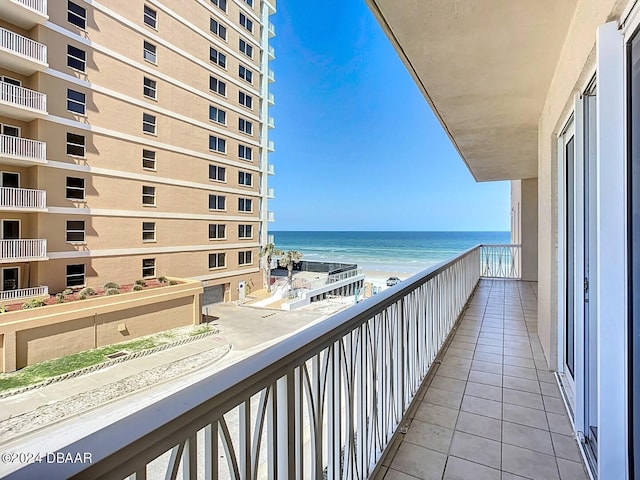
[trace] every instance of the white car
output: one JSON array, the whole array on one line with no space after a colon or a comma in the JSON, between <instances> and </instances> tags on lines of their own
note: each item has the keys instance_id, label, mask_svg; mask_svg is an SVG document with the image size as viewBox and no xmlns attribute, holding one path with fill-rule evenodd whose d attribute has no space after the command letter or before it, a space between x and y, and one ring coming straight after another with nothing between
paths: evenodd
<instances>
[{"instance_id":1,"label":"white car","mask_svg":"<svg viewBox=\"0 0 640 480\"><path fill-rule=\"evenodd\" d=\"M394 286L401 282L401 280L397 277L389 277L386 282L386 285L389 287Z\"/></svg>"}]
</instances>

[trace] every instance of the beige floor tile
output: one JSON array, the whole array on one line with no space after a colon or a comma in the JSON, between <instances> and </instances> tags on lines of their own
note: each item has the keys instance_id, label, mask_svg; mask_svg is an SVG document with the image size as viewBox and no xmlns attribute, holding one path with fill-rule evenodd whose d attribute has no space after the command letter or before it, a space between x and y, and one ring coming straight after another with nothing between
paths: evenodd
<instances>
[{"instance_id":1,"label":"beige floor tile","mask_svg":"<svg viewBox=\"0 0 640 480\"><path fill-rule=\"evenodd\" d=\"M457 333L453 336L453 340L466 343L474 344L477 342L477 338L474 336L465 335Z\"/></svg>"},{"instance_id":2,"label":"beige floor tile","mask_svg":"<svg viewBox=\"0 0 640 480\"><path fill-rule=\"evenodd\" d=\"M500 375L503 371L503 366L499 363L487 362L479 360L473 360L471 366L471 370L481 371L484 372L496 374Z\"/></svg>"},{"instance_id":3,"label":"beige floor tile","mask_svg":"<svg viewBox=\"0 0 640 480\"><path fill-rule=\"evenodd\" d=\"M544 407L541 395L512 389L504 388L503 391L503 402L505 403L527 407L540 410L544 410Z\"/></svg>"},{"instance_id":4,"label":"beige floor tile","mask_svg":"<svg viewBox=\"0 0 640 480\"><path fill-rule=\"evenodd\" d=\"M462 398L462 393L458 392L452 392L444 390L439 389L434 387L430 387L427 392L424 398L424 401L451 408L458 409Z\"/></svg>"},{"instance_id":5,"label":"beige floor tile","mask_svg":"<svg viewBox=\"0 0 640 480\"><path fill-rule=\"evenodd\" d=\"M551 455L555 455L549 431L534 428L504 421L502 427L502 442L543 453Z\"/></svg>"},{"instance_id":6,"label":"beige floor tile","mask_svg":"<svg viewBox=\"0 0 640 480\"><path fill-rule=\"evenodd\" d=\"M469 376L468 381L501 387L502 385L502 376L497 374L482 372L471 370Z\"/></svg>"},{"instance_id":7,"label":"beige floor tile","mask_svg":"<svg viewBox=\"0 0 640 480\"><path fill-rule=\"evenodd\" d=\"M566 409L563 400L559 398L547 396L543 396L543 400L545 409L548 412L559 414L566 414Z\"/></svg>"},{"instance_id":8,"label":"beige floor tile","mask_svg":"<svg viewBox=\"0 0 640 480\"><path fill-rule=\"evenodd\" d=\"M471 351L471 352L475 351L476 346L475 344L462 342L455 340L453 340L450 344L450 348L455 348L455 349Z\"/></svg>"},{"instance_id":9,"label":"beige floor tile","mask_svg":"<svg viewBox=\"0 0 640 480\"><path fill-rule=\"evenodd\" d=\"M504 403L503 406L503 420L515 423L545 430L549 429L547 422L547 418L544 411L537 410L526 407Z\"/></svg>"},{"instance_id":10,"label":"beige floor tile","mask_svg":"<svg viewBox=\"0 0 640 480\"><path fill-rule=\"evenodd\" d=\"M466 383L465 395L468 395L487 399L497 401L502 401L502 388L497 386L489 385L470 381Z\"/></svg>"},{"instance_id":11,"label":"beige floor tile","mask_svg":"<svg viewBox=\"0 0 640 480\"><path fill-rule=\"evenodd\" d=\"M477 344L478 346L483 345L493 346L502 347L503 345L503 340L497 339L483 338L479 338Z\"/></svg>"},{"instance_id":12,"label":"beige floor tile","mask_svg":"<svg viewBox=\"0 0 640 480\"><path fill-rule=\"evenodd\" d=\"M474 354L473 360L477 360L482 361L495 363L502 364L503 362L503 356L494 354L481 352L478 352Z\"/></svg>"},{"instance_id":13,"label":"beige floor tile","mask_svg":"<svg viewBox=\"0 0 640 480\"><path fill-rule=\"evenodd\" d=\"M566 414L558 414L547 412L548 423L550 428L550 432L566 435L573 435L571 425Z\"/></svg>"},{"instance_id":14,"label":"beige floor tile","mask_svg":"<svg viewBox=\"0 0 640 480\"><path fill-rule=\"evenodd\" d=\"M557 461L558 467L560 474L560 478L563 480L588 480L588 476L582 463L574 462L560 458L558 458Z\"/></svg>"},{"instance_id":15,"label":"beige floor tile","mask_svg":"<svg viewBox=\"0 0 640 480\"><path fill-rule=\"evenodd\" d=\"M403 441L390 467L389 473L392 469L424 480L441 480L444 471L447 455L412 444ZM386 478L390 478L388 473Z\"/></svg>"},{"instance_id":16,"label":"beige floor tile","mask_svg":"<svg viewBox=\"0 0 640 480\"><path fill-rule=\"evenodd\" d=\"M469 369L471 364L471 359L459 357L460 356L451 355L447 352L442 361L441 365L445 366L456 367L461 367Z\"/></svg>"},{"instance_id":17,"label":"beige floor tile","mask_svg":"<svg viewBox=\"0 0 640 480\"><path fill-rule=\"evenodd\" d=\"M554 373L549 371L537 370L537 372L538 378L541 383L549 383L556 384L556 378Z\"/></svg>"},{"instance_id":18,"label":"beige floor tile","mask_svg":"<svg viewBox=\"0 0 640 480\"><path fill-rule=\"evenodd\" d=\"M448 391L459 392L461 393L465 391L466 381L443 376L436 374L433 379L431 385L433 387Z\"/></svg>"},{"instance_id":19,"label":"beige floor tile","mask_svg":"<svg viewBox=\"0 0 640 480\"><path fill-rule=\"evenodd\" d=\"M452 357L450 356L466 359L471 359L473 356L473 351L466 350L449 347L447 350L445 357Z\"/></svg>"},{"instance_id":20,"label":"beige floor tile","mask_svg":"<svg viewBox=\"0 0 640 480\"><path fill-rule=\"evenodd\" d=\"M560 392L556 383L545 383L540 386L542 394L548 396L560 398L561 397Z\"/></svg>"},{"instance_id":21,"label":"beige floor tile","mask_svg":"<svg viewBox=\"0 0 640 480\"><path fill-rule=\"evenodd\" d=\"M451 445L450 455L491 467L499 469L501 464L501 458L500 443L489 439L465 433L460 431L455 431Z\"/></svg>"},{"instance_id":22,"label":"beige floor tile","mask_svg":"<svg viewBox=\"0 0 640 480\"><path fill-rule=\"evenodd\" d=\"M476 352L489 353L498 355L502 355L503 353L503 347L501 346L497 346L478 344L476 347Z\"/></svg>"},{"instance_id":23,"label":"beige floor tile","mask_svg":"<svg viewBox=\"0 0 640 480\"><path fill-rule=\"evenodd\" d=\"M466 367L458 367L443 365L438 366L437 374L439 375L463 380L467 380L470 368Z\"/></svg>"},{"instance_id":24,"label":"beige floor tile","mask_svg":"<svg viewBox=\"0 0 640 480\"><path fill-rule=\"evenodd\" d=\"M404 441L426 448L444 453L448 453L453 434L453 430L440 426L427 423L414 419L410 426L406 435Z\"/></svg>"},{"instance_id":25,"label":"beige floor tile","mask_svg":"<svg viewBox=\"0 0 640 480\"><path fill-rule=\"evenodd\" d=\"M501 480L530 480L526 477L524 477L510 473L502 471L502 475Z\"/></svg>"},{"instance_id":26,"label":"beige floor tile","mask_svg":"<svg viewBox=\"0 0 640 480\"><path fill-rule=\"evenodd\" d=\"M504 355L509 356L523 358L533 359L533 355L530 347L522 348L510 348L504 347Z\"/></svg>"},{"instance_id":27,"label":"beige floor tile","mask_svg":"<svg viewBox=\"0 0 640 480\"><path fill-rule=\"evenodd\" d=\"M505 365L503 369L503 374L506 376L510 376L518 378L533 380L537 381L538 379L537 374L535 369L528 368L515 366L511 365Z\"/></svg>"},{"instance_id":28,"label":"beige floor tile","mask_svg":"<svg viewBox=\"0 0 640 480\"><path fill-rule=\"evenodd\" d=\"M501 472L499 470L455 457L449 455L445 471L444 480L467 480L471 479L476 480L500 480L501 476Z\"/></svg>"},{"instance_id":29,"label":"beige floor tile","mask_svg":"<svg viewBox=\"0 0 640 480\"><path fill-rule=\"evenodd\" d=\"M536 380L531 380L523 378L509 376L505 376L503 384L505 388L539 394L541 392L539 382Z\"/></svg>"},{"instance_id":30,"label":"beige floor tile","mask_svg":"<svg viewBox=\"0 0 640 480\"><path fill-rule=\"evenodd\" d=\"M536 480L555 480L559 479L558 470L555 459L555 457L530 450L506 444L502 444L502 470L504 471Z\"/></svg>"},{"instance_id":31,"label":"beige floor tile","mask_svg":"<svg viewBox=\"0 0 640 480\"><path fill-rule=\"evenodd\" d=\"M491 400L465 395L462 402L461 410L464 411L493 418L500 420L502 419L502 403Z\"/></svg>"},{"instance_id":32,"label":"beige floor tile","mask_svg":"<svg viewBox=\"0 0 640 480\"><path fill-rule=\"evenodd\" d=\"M382 478L385 480L416 480L417 477L411 476L393 469L389 468L386 472L385 476Z\"/></svg>"},{"instance_id":33,"label":"beige floor tile","mask_svg":"<svg viewBox=\"0 0 640 480\"><path fill-rule=\"evenodd\" d=\"M528 368L532 368L532 369L536 367L533 358L525 358L510 356L506 351L503 360L504 365L510 365L524 367Z\"/></svg>"},{"instance_id":34,"label":"beige floor tile","mask_svg":"<svg viewBox=\"0 0 640 480\"><path fill-rule=\"evenodd\" d=\"M425 402L421 402L416 411L414 418L421 421L453 429L455 426L459 411L459 410L446 407Z\"/></svg>"},{"instance_id":35,"label":"beige floor tile","mask_svg":"<svg viewBox=\"0 0 640 480\"><path fill-rule=\"evenodd\" d=\"M500 420L484 416L461 411L456 424L455 429L463 432L491 439L491 440L500 441L502 437L502 423Z\"/></svg>"},{"instance_id":36,"label":"beige floor tile","mask_svg":"<svg viewBox=\"0 0 640 480\"><path fill-rule=\"evenodd\" d=\"M582 462L577 441L574 437L562 435L555 433L551 434L556 457L558 457L577 462Z\"/></svg>"}]
</instances>

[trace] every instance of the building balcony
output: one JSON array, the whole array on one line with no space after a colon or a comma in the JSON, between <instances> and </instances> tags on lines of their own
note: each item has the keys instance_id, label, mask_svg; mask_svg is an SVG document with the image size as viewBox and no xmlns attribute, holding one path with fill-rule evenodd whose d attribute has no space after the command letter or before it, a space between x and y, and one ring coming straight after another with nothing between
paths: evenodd
<instances>
[{"instance_id":1,"label":"building balcony","mask_svg":"<svg viewBox=\"0 0 640 480\"><path fill-rule=\"evenodd\" d=\"M275 216L274 212L270 211L268 211L267 214L267 221L270 222L274 222L275 220Z\"/></svg>"},{"instance_id":2,"label":"building balcony","mask_svg":"<svg viewBox=\"0 0 640 480\"><path fill-rule=\"evenodd\" d=\"M268 79L269 83L274 83L275 81L275 75L273 70L271 69L269 69L268 72Z\"/></svg>"},{"instance_id":3,"label":"building balcony","mask_svg":"<svg viewBox=\"0 0 640 480\"><path fill-rule=\"evenodd\" d=\"M0 302L10 302L16 300L20 300L28 298L39 297L44 297L48 296L48 286L37 286L39 287L34 287L19 289L8 290L0 291Z\"/></svg>"},{"instance_id":4,"label":"building balcony","mask_svg":"<svg viewBox=\"0 0 640 480\"><path fill-rule=\"evenodd\" d=\"M21 166L43 165L47 163L46 154L46 143L29 139L5 135L0 135L0 163Z\"/></svg>"},{"instance_id":5,"label":"building balcony","mask_svg":"<svg viewBox=\"0 0 640 480\"><path fill-rule=\"evenodd\" d=\"M267 99L268 97L268 104L271 106L275 104L275 98L273 93L269 93Z\"/></svg>"},{"instance_id":6,"label":"building balcony","mask_svg":"<svg viewBox=\"0 0 640 480\"><path fill-rule=\"evenodd\" d=\"M0 187L0 210L5 211L20 211L43 212L47 211L46 204L46 191L30 189L5 187Z\"/></svg>"},{"instance_id":7,"label":"building balcony","mask_svg":"<svg viewBox=\"0 0 640 480\"><path fill-rule=\"evenodd\" d=\"M273 23L269 21L268 26L268 32L269 38L271 38L275 36L275 27Z\"/></svg>"},{"instance_id":8,"label":"building balcony","mask_svg":"<svg viewBox=\"0 0 640 480\"><path fill-rule=\"evenodd\" d=\"M42 118L47 115L47 99L46 95L36 91L4 82L0 82L0 115L27 121L33 120L37 118Z\"/></svg>"},{"instance_id":9,"label":"building balcony","mask_svg":"<svg viewBox=\"0 0 640 480\"><path fill-rule=\"evenodd\" d=\"M0 263L11 263L29 261L47 260L47 239L13 239L11 240L0 240Z\"/></svg>"},{"instance_id":10,"label":"building balcony","mask_svg":"<svg viewBox=\"0 0 640 480\"><path fill-rule=\"evenodd\" d=\"M268 56L269 60L274 60L275 58L275 50L273 46L269 46L268 49Z\"/></svg>"},{"instance_id":11,"label":"building balcony","mask_svg":"<svg viewBox=\"0 0 640 480\"><path fill-rule=\"evenodd\" d=\"M268 199L272 199L276 197L275 196L274 189L272 188L268 188L267 191L267 197Z\"/></svg>"},{"instance_id":12,"label":"building balcony","mask_svg":"<svg viewBox=\"0 0 640 480\"><path fill-rule=\"evenodd\" d=\"M275 145L273 141L269 141L267 147L269 152L271 152L275 151Z\"/></svg>"},{"instance_id":13,"label":"building balcony","mask_svg":"<svg viewBox=\"0 0 640 480\"><path fill-rule=\"evenodd\" d=\"M268 164L267 167L267 174L270 175L275 175L275 168L273 164Z\"/></svg>"},{"instance_id":14,"label":"building balcony","mask_svg":"<svg viewBox=\"0 0 640 480\"><path fill-rule=\"evenodd\" d=\"M8 21L13 24L28 30L37 24L43 24L48 20L47 9L47 0L3 0L0 4L0 17Z\"/></svg>"},{"instance_id":15,"label":"building balcony","mask_svg":"<svg viewBox=\"0 0 640 480\"><path fill-rule=\"evenodd\" d=\"M48 67L47 60L47 46L6 29L0 27L0 64L10 70L18 72L26 75L30 75L37 71L42 71Z\"/></svg>"},{"instance_id":16,"label":"building balcony","mask_svg":"<svg viewBox=\"0 0 640 480\"><path fill-rule=\"evenodd\" d=\"M267 124L268 128L275 128L275 123L274 118L270 116L269 118L268 116Z\"/></svg>"}]
</instances>

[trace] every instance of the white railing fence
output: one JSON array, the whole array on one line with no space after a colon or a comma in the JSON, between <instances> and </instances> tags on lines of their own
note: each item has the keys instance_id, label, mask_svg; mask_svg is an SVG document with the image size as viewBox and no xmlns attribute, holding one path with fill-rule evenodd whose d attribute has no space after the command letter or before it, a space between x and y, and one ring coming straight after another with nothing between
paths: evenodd
<instances>
[{"instance_id":1,"label":"white railing fence","mask_svg":"<svg viewBox=\"0 0 640 480\"><path fill-rule=\"evenodd\" d=\"M42 209L46 208L46 191L40 190L6 187L0 187L0 207L23 208L29 208Z\"/></svg>"},{"instance_id":2,"label":"white railing fence","mask_svg":"<svg viewBox=\"0 0 640 480\"><path fill-rule=\"evenodd\" d=\"M520 266L521 258L521 245L481 245L480 265L481 269L481 277L497 278L518 279L521 277L521 270Z\"/></svg>"},{"instance_id":3,"label":"white railing fence","mask_svg":"<svg viewBox=\"0 0 640 480\"><path fill-rule=\"evenodd\" d=\"M25 6L29 8L37 11L45 15L47 14L47 0L15 0L16 2Z\"/></svg>"},{"instance_id":4,"label":"white railing fence","mask_svg":"<svg viewBox=\"0 0 640 480\"><path fill-rule=\"evenodd\" d=\"M46 239L17 239L13 240L0 240L0 259L34 259L46 257Z\"/></svg>"},{"instance_id":5,"label":"white railing fence","mask_svg":"<svg viewBox=\"0 0 640 480\"><path fill-rule=\"evenodd\" d=\"M23 107L43 112L46 112L46 95L42 93L19 86L4 82L0 82L0 101L14 104Z\"/></svg>"},{"instance_id":6,"label":"white railing fence","mask_svg":"<svg viewBox=\"0 0 640 480\"><path fill-rule=\"evenodd\" d=\"M45 476L84 478L163 478L303 479L367 479L375 470L442 346L479 281L480 248L475 247L392 288L293 335L281 342L210 376L154 404L62 448L59 452L92 451L92 464L68 463L55 465L31 464L17 472L17 476L36 478Z\"/></svg>"},{"instance_id":7,"label":"white railing fence","mask_svg":"<svg viewBox=\"0 0 640 480\"><path fill-rule=\"evenodd\" d=\"M47 63L47 46L11 31L0 27L0 47L7 49L24 56L43 63Z\"/></svg>"},{"instance_id":8,"label":"white railing fence","mask_svg":"<svg viewBox=\"0 0 640 480\"><path fill-rule=\"evenodd\" d=\"M0 301L8 301L21 299L26 298L44 296L48 296L48 286L39 286L37 287L33 287L20 289L0 291Z\"/></svg>"},{"instance_id":9,"label":"white railing fence","mask_svg":"<svg viewBox=\"0 0 640 480\"><path fill-rule=\"evenodd\" d=\"M4 156L45 161L46 159L46 143L29 139L7 135L0 134L0 155Z\"/></svg>"}]
</instances>

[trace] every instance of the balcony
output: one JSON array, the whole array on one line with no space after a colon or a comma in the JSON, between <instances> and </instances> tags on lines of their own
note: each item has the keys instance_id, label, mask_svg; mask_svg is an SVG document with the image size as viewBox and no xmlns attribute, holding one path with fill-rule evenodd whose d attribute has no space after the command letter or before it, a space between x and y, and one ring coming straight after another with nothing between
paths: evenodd
<instances>
[{"instance_id":1,"label":"balcony","mask_svg":"<svg viewBox=\"0 0 640 480\"><path fill-rule=\"evenodd\" d=\"M271 38L275 36L275 27L273 23L269 22L268 25L268 32L269 38Z\"/></svg>"},{"instance_id":2,"label":"balcony","mask_svg":"<svg viewBox=\"0 0 640 480\"><path fill-rule=\"evenodd\" d=\"M268 188L267 191L267 197L268 199L272 199L276 197L275 196L274 189L272 188Z\"/></svg>"},{"instance_id":3,"label":"balcony","mask_svg":"<svg viewBox=\"0 0 640 480\"><path fill-rule=\"evenodd\" d=\"M267 221L270 222L274 222L275 220L275 216L274 212L270 211L268 211L267 214Z\"/></svg>"},{"instance_id":4,"label":"balcony","mask_svg":"<svg viewBox=\"0 0 640 480\"><path fill-rule=\"evenodd\" d=\"M40 190L5 187L0 187L0 210L7 211L20 211L43 212L47 211L46 204L46 191Z\"/></svg>"},{"instance_id":5,"label":"balcony","mask_svg":"<svg viewBox=\"0 0 640 480\"><path fill-rule=\"evenodd\" d=\"M275 169L273 164L268 164L267 167L267 174L270 175L275 175Z\"/></svg>"},{"instance_id":6,"label":"balcony","mask_svg":"<svg viewBox=\"0 0 640 480\"><path fill-rule=\"evenodd\" d=\"M269 141L267 145L268 151L271 152L275 151L275 145L273 141Z\"/></svg>"},{"instance_id":7,"label":"balcony","mask_svg":"<svg viewBox=\"0 0 640 480\"><path fill-rule=\"evenodd\" d=\"M270 116L269 118L268 116L267 124L268 128L275 128L275 123L274 118Z\"/></svg>"},{"instance_id":8,"label":"balcony","mask_svg":"<svg viewBox=\"0 0 640 480\"><path fill-rule=\"evenodd\" d=\"M268 49L268 56L269 60L274 60L275 58L275 50L273 46L269 46Z\"/></svg>"},{"instance_id":9,"label":"balcony","mask_svg":"<svg viewBox=\"0 0 640 480\"><path fill-rule=\"evenodd\" d=\"M47 9L47 0L3 0L0 4L0 17L8 21L13 24L28 30L37 24L43 24L48 20Z\"/></svg>"},{"instance_id":10,"label":"balcony","mask_svg":"<svg viewBox=\"0 0 640 480\"><path fill-rule=\"evenodd\" d=\"M268 79L269 83L274 83L275 81L275 75L273 70L271 69L269 69L268 72Z\"/></svg>"},{"instance_id":11,"label":"balcony","mask_svg":"<svg viewBox=\"0 0 640 480\"><path fill-rule=\"evenodd\" d=\"M18 72L26 75L30 75L37 71L42 71L48 67L47 60L47 46L6 29L0 27L0 64L10 70Z\"/></svg>"},{"instance_id":12,"label":"balcony","mask_svg":"<svg viewBox=\"0 0 640 480\"><path fill-rule=\"evenodd\" d=\"M0 240L0 263L11 263L29 261L47 260L47 239L14 239L12 240Z\"/></svg>"},{"instance_id":13,"label":"balcony","mask_svg":"<svg viewBox=\"0 0 640 480\"><path fill-rule=\"evenodd\" d=\"M275 104L275 98L273 93L269 93L268 96L268 104L271 106Z\"/></svg>"},{"instance_id":14,"label":"balcony","mask_svg":"<svg viewBox=\"0 0 640 480\"><path fill-rule=\"evenodd\" d=\"M0 302L10 302L16 300L20 300L28 298L39 297L44 297L48 296L48 286L40 286L36 287L26 288L20 289L0 291Z\"/></svg>"},{"instance_id":15,"label":"balcony","mask_svg":"<svg viewBox=\"0 0 640 480\"><path fill-rule=\"evenodd\" d=\"M47 163L46 154L46 143L29 139L5 135L0 135L0 163L21 166L43 165Z\"/></svg>"},{"instance_id":16,"label":"balcony","mask_svg":"<svg viewBox=\"0 0 640 480\"><path fill-rule=\"evenodd\" d=\"M38 118L42 118L47 115L46 95L29 89L4 82L0 82L0 115L18 119L28 121Z\"/></svg>"}]
</instances>

